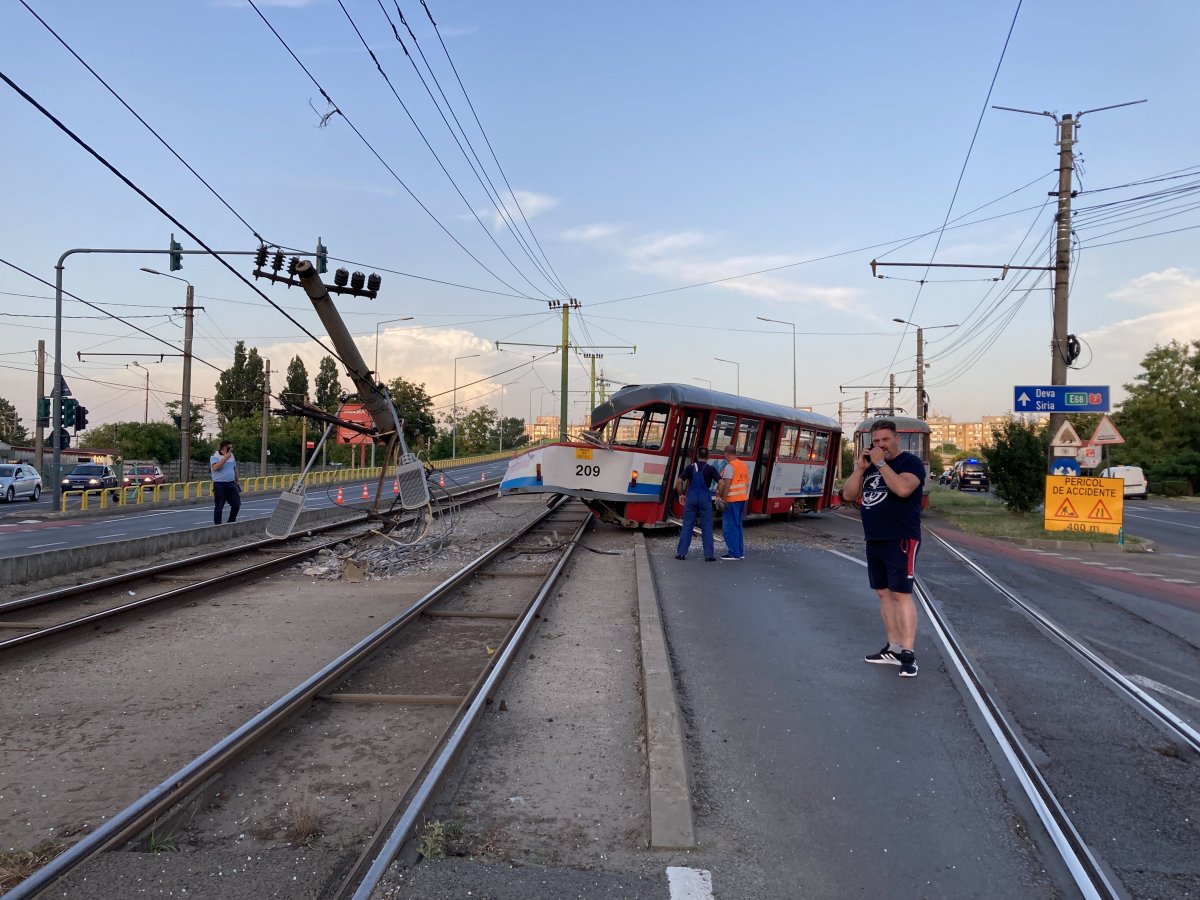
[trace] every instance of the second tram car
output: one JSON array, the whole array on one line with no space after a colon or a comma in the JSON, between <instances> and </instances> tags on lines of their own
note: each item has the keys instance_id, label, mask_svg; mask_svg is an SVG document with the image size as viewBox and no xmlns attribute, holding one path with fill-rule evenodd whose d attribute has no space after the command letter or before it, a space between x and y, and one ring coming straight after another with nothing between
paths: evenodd
<instances>
[{"instance_id":1,"label":"second tram car","mask_svg":"<svg viewBox=\"0 0 1200 900\"><path fill-rule=\"evenodd\" d=\"M715 465L728 444L733 444L750 472L750 494L745 515L750 517L829 508L842 433L838 422L827 416L683 384L626 386L593 411L593 427L581 440L544 445L513 457L500 487L501 493L554 493L580 497L601 519L628 527L664 526L682 514L682 503L673 486L679 474L693 461L697 447L706 446Z\"/></svg>"}]
</instances>

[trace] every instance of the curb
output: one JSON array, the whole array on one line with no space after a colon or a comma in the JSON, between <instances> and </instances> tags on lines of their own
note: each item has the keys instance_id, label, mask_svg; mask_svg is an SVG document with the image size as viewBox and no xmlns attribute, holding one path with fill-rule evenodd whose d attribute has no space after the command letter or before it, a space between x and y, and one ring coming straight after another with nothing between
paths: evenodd
<instances>
[{"instance_id":1,"label":"curb","mask_svg":"<svg viewBox=\"0 0 1200 900\"><path fill-rule=\"evenodd\" d=\"M696 847L691 796L682 735L682 719L677 701L656 593L643 534L639 531L634 536L634 558L637 589L647 755L650 787L650 845L660 849L687 849Z\"/></svg>"}]
</instances>

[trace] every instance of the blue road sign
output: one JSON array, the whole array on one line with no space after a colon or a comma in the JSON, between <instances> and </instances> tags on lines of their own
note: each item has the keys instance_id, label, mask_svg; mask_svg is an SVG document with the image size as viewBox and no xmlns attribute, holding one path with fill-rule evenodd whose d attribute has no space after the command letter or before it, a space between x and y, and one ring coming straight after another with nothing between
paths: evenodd
<instances>
[{"instance_id":1,"label":"blue road sign","mask_svg":"<svg viewBox=\"0 0 1200 900\"><path fill-rule=\"evenodd\" d=\"M1110 386L1081 386L1043 385L1041 386L1015 386L1013 410L1018 413L1029 412L1108 412L1110 408Z\"/></svg>"},{"instance_id":2,"label":"blue road sign","mask_svg":"<svg viewBox=\"0 0 1200 900\"><path fill-rule=\"evenodd\" d=\"M1069 457L1056 457L1051 464L1049 474L1054 475L1061 475L1077 477L1080 475L1080 467L1077 460Z\"/></svg>"}]
</instances>

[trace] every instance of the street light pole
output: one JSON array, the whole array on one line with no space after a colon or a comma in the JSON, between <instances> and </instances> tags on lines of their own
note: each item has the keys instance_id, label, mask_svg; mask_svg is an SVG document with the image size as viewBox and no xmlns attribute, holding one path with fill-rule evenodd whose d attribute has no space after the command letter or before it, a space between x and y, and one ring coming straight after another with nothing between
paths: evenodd
<instances>
[{"instance_id":1,"label":"street light pole","mask_svg":"<svg viewBox=\"0 0 1200 900\"><path fill-rule=\"evenodd\" d=\"M732 360L714 357L714 361L719 361L734 365L736 368L736 392L740 397L740 363Z\"/></svg>"},{"instance_id":2,"label":"street light pole","mask_svg":"<svg viewBox=\"0 0 1200 900\"><path fill-rule=\"evenodd\" d=\"M142 368L145 373L145 395L144 418L144 424L148 424L148 409L149 387L149 370L136 361L134 361L130 364L135 367Z\"/></svg>"},{"instance_id":3,"label":"street light pole","mask_svg":"<svg viewBox=\"0 0 1200 900\"><path fill-rule=\"evenodd\" d=\"M795 323L770 318L761 316L756 317L762 321L788 325L791 327L792 333L793 367L793 408L797 407L797 368L796 345L796 327Z\"/></svg>"},{"instance_id":4,"label":"street light pole","mask_svg":"<svg viewBox=\"0 0 1200 900\"><path fill-rule=\"evenodd\" d=\"M194 289L192 283L186 279L158 271L152 268L142 267L143 272L182 281L186 284L185 315L185 326L183 350L183 367L180 418L181 440L180 481L185 484L190 481L191 432L191 375L194 307Z\"/></svg>"},{"instance_id":5,"label":"street light pole","mask_svg":"<svg viewBox=\"0 0 1200 900\"><path fill-rule=\"evenodd\" d=\"M454 375L452 395L452 459L456 459L457 417L457 364L459 360L479 357L481 354L471 354L454 358Z\"/></svg>"},{"instance_id":6,"label":"street light pole","mask_svg":"<svg viewBox=\"0 0 1200 900\"><path fill-rule=\"evenodd\" d=\"M411 316L404 316L392 319L384 320L377 322L375 338L375 352L374 377L376 382L383 383L379 375L379 349L380 327L384 324L401 321L408 321L414 318Z\"/></svg>"},{"instance_id":7,"label":"street light pole","mask_svg":"<svg viewBox=\"0 0 1200 900\"><path fill-rule=\"evenodd\" d=\"M926 418L926 412L924 384L924 359L923 348L924 344L923 335L924 328L901 318L893 318L893 321L901 324L910 325L916 328L917 349L916 358L916 390L917 394L916 417L922 420ZM956 328L957 324L948 325L932 326L930 330L940 328Z\"/></svg>"}]
</instances>

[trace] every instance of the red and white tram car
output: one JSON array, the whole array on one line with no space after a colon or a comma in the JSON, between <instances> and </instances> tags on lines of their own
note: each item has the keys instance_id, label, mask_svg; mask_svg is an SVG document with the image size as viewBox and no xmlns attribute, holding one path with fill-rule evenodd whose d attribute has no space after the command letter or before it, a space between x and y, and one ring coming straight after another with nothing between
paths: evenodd
<instances>
[{"instance_id":1,"label":"red and white tram car","mask_svg":"<svg viewBox=\"0 0 1200 900\"><path fill-rule=\"evenodd\" d=\"M593 411L593 430L584 434L582 440L545 445L517 455L510 462L500 488L501 494L526 493L564 494L581 498L604 520L628 527L663 526L683 513L674 485L677 477L694 459L697 447L708 447L714 465L721 466L724 448L732 443L751 473L747 517L829 508L841 438L840 424L832 418L779 405L681 384L626 386Z\"/></svg>"}]
</instances>

